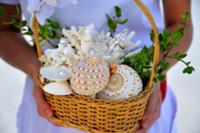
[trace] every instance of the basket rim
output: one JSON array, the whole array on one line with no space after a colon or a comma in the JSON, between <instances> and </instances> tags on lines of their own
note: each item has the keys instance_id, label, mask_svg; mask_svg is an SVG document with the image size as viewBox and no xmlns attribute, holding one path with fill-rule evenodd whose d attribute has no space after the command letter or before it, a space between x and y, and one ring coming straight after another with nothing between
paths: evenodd
<instances>
[{"instance_id":1,"label":"basket rim","mask_svg":"<svg viewBox=\"0 0 200 133\"><path fill-rule=\"evenodd\" d=\"M96 99L86 96L75 93L68 95L57 95L51 94L47 92L44 91L42 87L42 89L44 92L45 93L46 93L55 97L63 98L71 96L72 97L81 97L81 98L89 101L98 102L105 102L103 103L109 102L107 103L113 102L117 103L129 101L137 101L144 97L146 97L146 96L151 94L152 92L153 91L149 91L153 89L148 89L148 86L146 86L144 90L143 88L143 92L142 90L137 96L133 96L128 98L118 99L106 99L94 98Z\"/></svg>"}]
</instances>

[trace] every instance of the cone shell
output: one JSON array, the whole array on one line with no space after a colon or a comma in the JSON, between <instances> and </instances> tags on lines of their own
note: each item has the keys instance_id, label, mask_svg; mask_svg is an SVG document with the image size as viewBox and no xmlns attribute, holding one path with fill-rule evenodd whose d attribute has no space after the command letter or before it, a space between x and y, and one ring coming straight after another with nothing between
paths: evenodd
<instances>
[{"instance_id":1,"label":"cone shell","mask_svg":"<svg viewBox=\"0 0 200 133\"><path fill-rule=\"evenodd\" d=\"M45 85L43 88L44 91L50 94L57 95L69 95L73 93L68 83L69 82L52 82L50 83Z\"/></svg>"},{"instance_id":2,"label":"cone shell","mask_svg":"<svg viewBox=\"0 0 200 133\"><path fill-rule=\"evenodd\" d=\"M97 97L99 98L108 99L121 99L130 97L138 95L142 90L142 81L138 74L130 67L125 65L117 65L117 68L115 73L111 76L108 84L106 88L107 89L105 89L99 93Z\"/></svg>"},{"instance_id":3,"label":"cone shell","mask_svg":"<svg viewBox=\"0 0 200 133\"><path fill-rule=\"evenodd\" d=\"M89 57L89 58L79 61L72 69L72 74L70 80L71 86L74 91L79 94L89 96L94 95L98 92L99 92L105 88L109 80L110 73L108 64L104 61L95 57Z\"/></svg>"},{"instance_id":4,"label":"cone shell","mask_svg":"<svg viewBox=\"0 0 200 133\"><path fill-rule=\"evenodd\" d=\"M52 66L47 66L49 67L42 67L40 70L40 75L44 78L51 81L63 81L68 80L71 72L67 67L63 66L56 67Z\"/></svg>"}]
</instances>

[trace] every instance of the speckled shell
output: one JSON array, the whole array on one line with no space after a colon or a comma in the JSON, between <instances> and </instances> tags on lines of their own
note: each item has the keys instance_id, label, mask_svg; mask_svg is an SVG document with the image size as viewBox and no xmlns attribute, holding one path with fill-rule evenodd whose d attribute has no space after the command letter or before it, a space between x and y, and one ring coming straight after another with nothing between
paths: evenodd
<instances>
[{"instance_id":1,"label":"speckled shell","mask_svg":"<svg viewBox=\"0 0 200 133\"><path fill-rule=\"evenodd\" d=\"M43 88L44 91L50 94L57 95L69 95L73 93L73 92L68 83L69 82L64 82L64 81L62 82L53 82L46 84Z\"/></svg>"},{"instance_id":2,"label":"speckled shell","mask_svg":"<svg viewBox=\"0 0 200 133\"><path fill-rule=\"evenodd\" d=\"M79 61L72 69L72 73L70 79L71 87L74 91L75 92L79 94L89 96L94 95L98 92L99 92L105 88L109 80L110 74L109 68L108 64L104 61L95 57L89 57L89 58Z\"/></svg>"},{"instance_id":3,"label":"speckled shell","mask_svg":"<svg viewBox=\"0 0 200 133\"><path fill-rule=\"evenodd\" d=\"M108 84L106 88L97 95L98 98L109 99L120 99L127 98L138 95L142 90L142 81L138 74L130 67L125 65L117 65L117 68L115 74L111 76Z\"/></svg>"}]
</instances>

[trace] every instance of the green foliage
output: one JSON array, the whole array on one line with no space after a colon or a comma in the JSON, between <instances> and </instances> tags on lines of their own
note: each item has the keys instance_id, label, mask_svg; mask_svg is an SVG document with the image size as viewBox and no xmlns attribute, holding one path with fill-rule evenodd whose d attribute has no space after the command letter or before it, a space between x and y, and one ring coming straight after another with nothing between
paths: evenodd
<instances>
[{"instance_id":1,"label":"green foliage","mask_svg":"<svg viewBox=\"0 0 200 133\"><path fill-rule=\"evenodd\" d=\"M151 65L153 60L153 56L152 56L154 51L152 47L147 48L145 45L142 50L137 54L130 56L126 58L125 59L123 63L124 64L125 64L135 69L140 76L141 77L144 84L146 84L146 81L149 79L151 71Z\"/></svg>"},{"instance_id":2,"label":"green foliage","mask_svg":"<svg viewBox=\"0 0 200 133\"><path fill-rule=\"evenodd\" d=\"M16 7L12 14L11 20L8 22L3 22L1 23L11 25L18 29L22 27L20 26L23 24L19 24L18 20L19 21L21 17L19 6L16 6ZM3 9L3 13L4 15L4 11Z\"/></svg>"},{"instance_id":3,"label":"green foliage","mask_svg":"<svg viewBox=\"0 0 200 133\"><path fill-rule=\"evenodd\" d=\"M183 14L182 13L181 17L184 22L187 22L190 18L190 14L191 13L187 12Z\"/></svg>"},{"instance_id":4,"label":"green foliage","mask_svg":"<svg viewBox=\"0 0 200 133\"><path fill-rule=\"evenodd\" d=\"M194 67L192 66L187 66L183 71L183 73L191 74L194 70L195 71Z\"/></svg>"},{"instance_id":5,"label":"green foliage","mask_svg":"<svg viewBox=\"0 0 200 133\"><path fill-rule=\"evenodd\" d=\"M109 28L109 31L111 34L112 37L113 35L114 34L116 30L118 25L123 25L127 23L128 21L128 19L127 18L122 20L121 19L122 15L122 11L120 7L116 6L114 7L115 11L115 16L111 17L108 15L106 15L108 28Z\"/></svg>"},{"instance_id":6,"label":"green foliage","mask_svg":"<svg viewBox=\"0 0 200 133\"><path fill-rule=\"evenodd\" d=\"M3 16L5 14L5 10L4 10L3 6L0 5L0 16Z\"/></svg>"},{"instance_id":7,"label":"green foliage","mask_svg":"<svg viewBox=\"0 0 200 133\"><path fill-rule=\"evenodd\" d=\"M178 42L183 38L184 34L184 29L183 28L179 28L177 31L173 32L172 40L172 44L177 45Z\"/></svg>"},{"instance_id":8,"label":"green foliage","mask_svg":"<svg viewBox=\"0 0 200 133\"><path fill-rule=\"evenodd\" d=\"M39 25L39 41L43 47L47 42L50 44L54 47L56 47L58 46L54 44L49 40L54 39L61 38L62 36L61 31L61 27L59 23L53 20L49 19L47 19L47 23L46 21L45 25ZM33 36L33 32L31 28L27 26L26 27L27 23L26 21L22 21L22 23L17 24L20 25L19 28L24 29L23 35Z\"/></svg>"},{"instance_id":9,"label":"green foliage","mask_svg":"<svg viewBox=\"0 0 200 133\"><path fill-rule=\"evenodd\" d=\"M186 54L182 54L178 52L169 56L170 57L177 60L180 60L186 57L188 55Z\"/></svg>"},{"instance_id":10,"label":"green foliage","mask_svg":"<svg viewBox=\"0 0 200 133\"><path fill-rule=\"evenodd\" d=\"M194 70L195 71L194 67L192 65L191 67L191 62L185 62L183 59L188 55L186 54L182 54L178 52L177 53L170 55L167 57L175 59L182 62L186 67L184 68L183 73L191 74Z\"/></svg>"},{"instance_id":11,"label":"green foliage","mask_svg":"<svg viewBox=\"0 0 200 133\"><path fill-rule=\"evenodd\" d=\"M121 8L117 6L114 7L115 9L116 18L117 16L118 18L121 17L122 13L121 15Z\"/></svg>"},{"instance_id":12,"label":"green foliage","mask_svg":"<svg viewBox=\"0 0 200 133\"><path fill-rule=\"evenodd\" d=\"M180 42L184 35L184 31L186 30L186 24L188 19L189 21L189 13L182 14L183 26L181 26L174 32L170 32L167 30L162 31L164 32L159 33L160 51L163 56L160 60L157 66L156 71L156 75L154 79L155 82L165 80L165 76L164 75L167 69L169 69L170 64L167 59L170 58L174 59L183 63L184 63L185 67L183 70L183 73L191 74L195 70L193 66L191 66L191 62L188 62L184 61L184 59L187 55L188 54L178 52L170 55L170 53L173 48L174 47L178 46L179 42ZM153 59L154 46L152 46L148 48L145 45L141 51L141 52L135 55L125 58L124 64L126 64L134 68L141 77L144 84L145 85L149 79L152 67ZM154 34L152 31L150 34L151 41L154 42Z\"/></svg>"}]
</instances>

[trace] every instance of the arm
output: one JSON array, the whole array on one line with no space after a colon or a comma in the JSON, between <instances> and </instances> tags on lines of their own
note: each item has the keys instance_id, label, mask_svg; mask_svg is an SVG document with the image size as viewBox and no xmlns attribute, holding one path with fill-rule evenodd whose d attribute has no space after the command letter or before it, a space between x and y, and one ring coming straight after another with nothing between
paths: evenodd
<instances>
[{"instance_id":1,"label":"arm","mask_svg":"<svg viewBox=\"0 0 200 133\"><path fill-rule=\"evenodd\" d=\"M4 15L0 17L0 57L3 59L8 63L13 66L23 71L27 74L33 78L34 78L36 73L34 72L38 71L39 62L38 62L36 53L32 47L28 44L27 43L22 36L19 30L13 29L15 28L11 26L13 25L5 24L5 23L11 21L13 13L15 12L16 8L17 5L2 5L5 11L5 13Z\"/></svg>"},{"instance_id":2,"label":"arm","mask_svg":"<svg viewBox=\"0 0 200 133\"><path fill-rule=\"evenodd\" d=\"M17 10L16 9L16 5L6 5L0 4L1 5L2 5L6 13L2 16L0 16L0 57L8 63L13 66L23 71L31 77L33 81L33 95L35 99L37 106L38 112L40 116L45 118L50 121L53 114L51 109L49 105L45 100L42 90L37 86L36 81L36 80L40 65L36 52L24 39L20 32L13 28L12 25L5 24L4 22L9 22L12 18L13 11ZM19 18L19 22L20 20L22 18Z\"/></svg>"},{"instance_id":3,"label":"arm","mask_svg":"<svg viewBox=\"0 0 200 133\"><path fill-rule=\"evenodd\" d=\"M170 31L174 31L178 29L179 28L177 24L179 22L181 22L181 14L187 12L191 13L191 1L189 0L175 0L177 1L171 0L163 0L164 15L165 19L166 28ZM161 106L162 101L161 98L161 94L160 89L158 84L154 86L154 90L151 96L150 97L147 107L143 120L141 123L141 128L136 131L136 133L146 133L148 130L160 116ZM171 54L178 52L185 53L188 49L191 43L192 39L193 28L192 27L192 23L191 18L187 24L187 27L191 28L187 31L185 31L183 39L180 42L178 46L173 48L170 53ZM172 59L169 59L170 64L170 68L171 67L178 62L177 61Z\"/></svg>"},{"instance_id":4,"label":"arm","mask_svg":"<svg viewBox=\"0 0 200 133\"><path fill-rule=\"evenodd\" d=\"M164 14L166 28L170 31L172 31L172 32L178 29L180 27L176 24L182 20L181 15L182 14L186 12L189 12L191 15L191 1L189 0L175 0L177 1L171 0L163 0L163 4ZM189 30L187 30L184 32L184 36L182 40L180 42L178 46L179 47L173 47L172 51L169 53L172 54L178 52L182 53L186 53L191 44L193 33L193 29L191 17L186 26L189 27ZM169 59L170 64L171 62L171 68L175 63L176 65L177 61L173 59Z\"/></svg>"}]
</instances>

